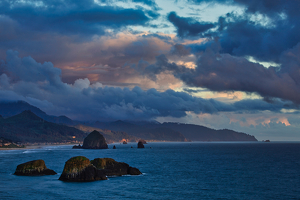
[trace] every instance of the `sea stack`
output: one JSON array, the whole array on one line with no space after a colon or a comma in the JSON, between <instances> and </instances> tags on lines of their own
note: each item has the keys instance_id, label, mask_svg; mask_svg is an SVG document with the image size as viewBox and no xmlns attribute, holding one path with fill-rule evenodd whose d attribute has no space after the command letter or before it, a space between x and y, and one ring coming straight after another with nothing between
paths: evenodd
<instances>
[{"instance_id":1,"label":"sea stack","mask_svg":"<svg viewBox=\"0 0 300 200\"><path fill-rule=\"evenodd\" d=\"M59 179L59 180L73 182L86 182L100 180L105 180L107 179L103 172L102 172L98 170L91 164L89 159L83 156L76 156L78 157L73 157L66 162L62 173Z\"/></svg>"},{"instance_id":2,"label":"sea stack","mask_svg":"<svg viewBox=\"0 0 300 200\"><path fill-rule=\"evenodd\" d=\"M129 174L132 175L138 175L143 174L136 168L131 167L126 163L122 162L118 162L111 158L97 158L91 161L91 163L99 170L103 171L103 173L107 176L120 176Z\"/></svg>"},{"instance_id":3,"label":"sea stack","mask_svg":"<svg viewBox=\"0 0 300 200\"><path fill-rule=\"evenodd\" d=\"M29 176L36 176L49 175L53 175L57 174L56 172L52 170L47 168L45 164L44 160L34 160L32 161L31 161L18 165L14 174L14 175Z\"/></svg>"},{"instance_id":4,"label":"sea stack","mask_svg":"<svg viewBox=\"0 0 300 200\"><path fill-rule=\"evenodd\" d=\"M139 147L137 148L144 148L144 145L142 141L139 141L137 146Z\"/></svg>"},{"instance_id":5,"label":"sea stack","mask_svg":"<svg viewBox=\"0 0 300 200\"><path fill-rule=\"evenodd\" d=\"M82 147L84 149L108 149L108 146L105 139L103 135L98 132L98 131L95 130L89 134L84 140Z\"/></svg>"},{"instance_id":6,"label":"sea stack","mask_svg":"<svg viewBox=\"0 0 300 200\"><path fill-rule=\"evenodd\" d=\"M127 164L122 162L118 162L111 158L97 158L91 161L87 158L82 156L78 156L70 159L65 163L64 169L59 179L59 180L71 182L84 182L101 180L105 180L108 178L105 176L120 176L129 174L132 175L138 175L143 174L137 168L131 167Z\"/></svg>"},{"instance_id":7,"label":"sea stack","mask_svg":"<svg viewBox=\"0 0 300 200\"><path fill-rule=\"evenodd\" d=\"M144 143L142 144L147 144L146 140L142 139L141 139L138 141Z\"/></svg>"}]
</instances>

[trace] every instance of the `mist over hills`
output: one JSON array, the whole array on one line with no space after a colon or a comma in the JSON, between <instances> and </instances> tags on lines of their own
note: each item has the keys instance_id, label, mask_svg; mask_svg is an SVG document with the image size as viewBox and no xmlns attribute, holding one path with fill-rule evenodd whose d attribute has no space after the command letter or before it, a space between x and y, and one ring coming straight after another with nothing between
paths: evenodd
<instances>
[{"instance_id":1,"label":"mist over hills","mask_svg":"<svg viewBox=\"0 0 300 200\"><path fill-rule=\"evenodd\" d=\"M76 140L83 140L87 133L96 129L102 133L108 142L118 142L124 139L128 141L136 141L141 138L150 141L257 141L256 137L243 133L241 133L226 129L222 130L217 130L198 125L175 123L161 123L154 121L146 122L148 121L119 121L107 122L83 122L75 121L65 116L54 116L48 115L38 108L23 101L19 101L15 102L0 102L0 130L0 136L17 141L29 142L50 142L72 140L69 136L75 136Z\"/></svg>"}]
</instances>

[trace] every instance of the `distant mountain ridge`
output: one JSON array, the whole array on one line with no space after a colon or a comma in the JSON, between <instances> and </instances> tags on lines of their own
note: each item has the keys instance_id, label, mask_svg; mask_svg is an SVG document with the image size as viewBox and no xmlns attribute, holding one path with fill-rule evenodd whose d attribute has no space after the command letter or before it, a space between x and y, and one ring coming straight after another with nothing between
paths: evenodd
<instances>
[{"instance_id":1,"label":"distant mountain ridge","mask_svg":"<svg viewBox=\"0 0 300 200\"><path fill-rule=\"evenodd\" d=\"M49 142L53 143L58 142L69 142L82 141L87 134L75 128L64 125L49 122L39 117L29 110L27 110L17 115L0 120L0 137L6 138L16 142L31 143L42 142L40 143Z\"/></svg>"},{"instance_id":2,"label":"distant mountain ridge","mask_svg":"<svg viewBox=\"0 0 300 200\"><path fill-rule=\"evenodd\" d=\"M69 118L65 116L54 116L48 115L43 111L40 109L36 107L31 105L28 103L24 101L17 101L15 102L0 102L0 115L3 117L10 117L19 114L24 111L29 110L41 118L42 118L47 121L50 122L61 124L74 125L78 124L78 122L74 121Z\"/></svg>"},{"instance_id":3,"label":"distant mountain ridge","mask_svg":"<svg viewBox=\"0 0 300 200\"><path fill-rule=\"evenodd\" d=\"M147 140L151 140L154 138L162 140L173 141L184 141L188 140L195 141L258 141L254 136L226 129L221 130L217 130L213 129L203 126L190 124L172 123L163 123L161 124L156 122L144 123L140 123L140 122L136 124L118 120L114 122L96 122L90 125L96 127L103 129L107 129L119 131L121 130L126 132L131 135L143 138Z\"/></svg>"},{"instance_id":4,"label":"distant mountain ridge","mask_svg":"<svg viewBox=\"0 0 300 200\"><path fill-rule=\"evenodd\" d=\"M177 130L183 134L187 139L194 141L257 141L257 140L254 136L247 134L227 129L217 130L213 129L203 126L190 124L172 123L164 123L159 126L171 128L172 129Z\"/></svg>"},{"instance_id":5,"label":"distant mountain ridge","mask_svg":"<svg viewBox=\"0 0 300 200\"><path fill-rule=\"evenodd\" d=\"M184 135L181 133L175 130L169 128L161 127L148 127L144 125L138 125L123 121L119 120L118 121L110 122L97 122L90 124L90 126L95 127L102 129L109 129L115 131L122 131L126 132L130 135L150 141L187 141Z\"/></svg>"},{"instance_id":6,"label":"distant mountain ridge","mask_svg":"<svg viewBox=\"0 0 300 200\"><path fill-rule=\"evenodd\" d=\"M52 122L58 124L64 124L78 128L87 133L86 129L90 132L95 129L101 129L107 139L111 142L121 141L119 140L124 139L130 141L134 141L140 138L150 141L226 141L258 141L254 136L226 129L218 130L213 129L203 126L190 124L172 123L160 123L156 121L149 122L133 121L123 121L119 120L112 122L98 122L100 121L86 123L75 121L65 116L61 116L57 117L48 115L38 108L23 101L18 101L16 102L0 102L0 122L5 121L7 117L18 114L26 110L29 110L40 118L48 122Z\"/></svg>"}]
</instances>

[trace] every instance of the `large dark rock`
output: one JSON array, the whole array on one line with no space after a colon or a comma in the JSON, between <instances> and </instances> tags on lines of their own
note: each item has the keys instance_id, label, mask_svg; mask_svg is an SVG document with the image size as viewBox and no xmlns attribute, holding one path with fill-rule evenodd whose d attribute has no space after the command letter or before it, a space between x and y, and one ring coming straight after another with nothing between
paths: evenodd
<instances>
[{"instance_id":1,"label":"large dark rock","mask_svg":"<svg viewBox=\"0 0 300 200\"><path fill-rule=\"evenodd\" d=\"M138 141L144 143L142 144L147 144L146 140L141 139Z\"/></svg>"},{"instance_id":2,"label":"large dark rock","mask_svg":"<svg viewBox=\"0 0 300 200\"><path fill-rule=\"evenodd\" d=\"M31 161L18 165L14 174L14 175L31 176L52 175L58 174L56 172L52 170L47 168L45 164L44 160L34 160L32 161Z\"/></svg>"},{"instance_id":3,"label":"large dark rock","mask_svg":"<svg viewBox=\"0 0 300 200\"><path fill-rule=\"evenodd\" d=\"M97 158L91 161L91 163L98 169L103 171L105 175L110 176L119 176L126 175L128 170L129 166L128 164L122 162L118 162L111 158Z\"/></svg>"},{"instance_id":4,"label":"large dark rock","mask_svg":"<svg viewBox=\"0 0 300 200\"><path fill-rule=\"evenodd\" d=\"M142 141L139 141L137 147L140 148L144 148L144 145Z\"/></svg>"},{"instance_id":5,"label":"large dark rock","mask_svg":"<svg viewBox=\"0 0 300 200\"><path fill-rule=\"evenodd\" d=\"M103 171L106 176L120 176L129 174L132 175L138 175L142 174L137 168L133 168L131 167L126 163L122 162L118 162L111 158L97 158L91 161L91 163L98 169Z\"/></svg>"},{"instance_id":6,"label":"large dark rock","mask_svg":"<svg viewBox=\"0 0 300 200\"><path fill-rule=\"evenodd\" d=\"M105 176L120 176L129 174L132 175L138 175L143 174L136 168L130 167L129 165L123 162L118 162L111 158L97 158L91 161L87 158L82 156L77 156L79 157L74 157L68 160L65 165L64 169L59 179L63 181L78 182L83 182L101 180L105 180L108 178Z\"/></svg>"},{"instance_id":7,"label":"large dark rock","mask_svg":"<svg viewBox=\"0 0 300 200\"><path fill-rule=\"evenodd\" d=\"M127 174L134 175L138 175L142 174L139 169L133 167L129 167L127 171Z\"/></svg>"},{"instance_id":8,"label":"large dark rock","mask_svg":"<svg viewBox=\"0 0 300 200\"><path fill-rule=\"evenodd\" d=\"M108 149L108 146L103 135L98 132L98 131L95 130L89 134L84 140L82 147L84 149Z\"/></svg>"},{"instance_id":9,"label":"large dark rock","mask_svg":"<svg viewBox=\"0 0 300 200\"><path fill-rule=\"evenodd\" d=\"M100 170L96 169L96 167L89 162L91 161L87 158L82 156L78 156L70 159L65 163L64 169L59 179L60 180L64 181L77 182L84 182L100 180L106 180L107 178L104 173Z\"/></svg>"}]
</instances>

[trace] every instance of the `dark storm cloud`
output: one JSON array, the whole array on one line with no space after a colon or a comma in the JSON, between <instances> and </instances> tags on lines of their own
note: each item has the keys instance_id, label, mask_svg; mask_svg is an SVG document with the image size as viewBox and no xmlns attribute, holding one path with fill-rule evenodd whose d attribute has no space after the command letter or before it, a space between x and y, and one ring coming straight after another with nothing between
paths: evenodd
<instances>
[{"instance_id":1,"label":"dark storm cloud","mask_svg":"<svg viewBox=\"0 0 300 200\"><path fill-rule=\"evenodd\" d=\"M60 69L53 67L52 63L46 62L42 64L29 57L19 58L18 52L8 51L6 61L1 61L0 76L0 100L24 100L43 109L51 114L64 114L75 119L88 120L113 120L120 119L143 120L152 119L158 117L176 117L178 118L186 116L186 112L192 112L197 114L204 113L216 113L224 111L253 111L266 110L279 111L285 105L281 102L274 104L269 104L260 100L250 101L242 101L232 104L227 104L211 99L210 100L194 97L184 92L176 92L172 90L168 90L164 92L160 92L154 89L144 90L138 87L132 89L126 88L104 87L99 83L91 84L88 79L78 79L72 84L67 84L61 81Z\"/></svg>"},{"instance_id":2,"label":"dark storm cloud","mask_svg":"<svg viewBox=\"0 0 300 200\"><path fill-rule=\"evenodd\" d=\"M172 12L168 14L168 20L176 27L178 36L182 37L193 36L200 36L206 31L214 27L215 26L211 23L208 23L198 22L192 18L186 18L178 16L175 12Z\"/></svg>"},{"instance_id":3,"label":"dark storm cloud","mask_svg":"<svg viewBox=\"0 0 300 200\"><path fill-rule=\"evenodd\" d=\"M224 16L220 16L218 22L214 24L217 30L212 30L213 25L207 27L205 34L202 34L202 37L215 38L219 38L223 52L238 56L254 56L257 60L279 62L279 58L282 52L294 47L300 40L300 15L299 11L300 7L300 1L294 0L289 1L281 0L256 0L252 1L242 0L229 1L205 0L192 0L189 2L198 3L212 3L229 4L241 6L245 8L245 13L242 14L230 13ZM174 25L176 27L178 36L183 37L188 37L196 35L194 34L190 34L190 26L185 23L175 23L169 19ZM197 47L194 45L192 49L196 51L206 49L206 44ZM202 21L198 22L194 19L192 24L202 24L206 25L210 23ZM180 19L183 21L188 21L192 19L187 20L176 15L175 19ZM256 20L253 20L253 16L257 18ZM260 17L256 15L261 14Z\"/></svg>"},{"instance_id":4,"label":"dark storm cloud","mask_svg":"<svg viewBox=\"0 0 300 200\"><path fill-rule=\"evenodd\" d=\"M300 18L292 20L288 19L286 20L280 19L274 21L275 25L269 27L263 26L254 22L250 20L250 16L244 15L246 16L241 17L234 14L227 14L226 18L220 17L219 21L220 25L220 33L213 33L217 36L221 36L219 39L222 47L222 51L235 55L240 56L252 56L259 60L264 61L268 61L279 62L278 58L282 52L295 46L300 40L300 35L298 34L300 30Z\"/></svg>"},{"instance_id":5,"label":"dark storm cloud","mask_svg":"<svg viewBox=\"0 0 300 200\"><path fill-rule=\"evenodd\" d=\"M18 22L25 29L46 32L46 31L55 32L63 34L103 34L106 27L117 29L129 25L145 25L150 19L145 13L155 18L159 16L156 12L149 10L134 9L130 8L127 9L115 6L100 6L92 0L69 1L71 0L59 1L54 0L50 1L36 1L24 2L5 0L0 3L0 14L5 15Z\"/></svg>"},{"instance_id":6,"label":"dark storm cloud","mask_svg":"<svg viewBox=\"0 0 300 200\"><path fill-rule=\"evenodd\" d=\"M295 15L299 16L299 8L300 2L297 0L288 0L290 1L282 0L254 0L250 1L246 0L234 0L235 3L238 4L246 6L247 10L247 12L251 12L253 13L258 12L269 15L276 15L277 13L284 12L288 14L290 16L295 16Z\"/></svg>"},{"instance_id":7,"label":"dark storm cloud","mask_svg":"<svg viewBox=\"0 0 300 200\"><path fill-rule=\"evenodd\" d=\"M144 75L153 80L156 81L156 75L157 75L163 72L174 72L180 74L185 73L187 70L189 73L189 69L184 68L186 67L178 66L177 64L168 62L168 61L167 57L163 54L156 57L156 62L153 64L147 66L144 62L139 64L135 69L143 75Z\"/></svg>"},{"instance_id":8,"label":"dark storm cloud","mask_svg":"<svg viewBox=\"0 0 300 200\"><path fill-rule=\"evenodd\" d=\"M0 29L0 59L4 59L7 49L19 50L21 57L32 55L37 62L51 61L56 67L60 67L63 72L63 81L70 83L79 78L86 78L88 74L98 75L102 82L109 83L110 85L119 84L123 81L128 79L137 78L138 74L129 71L121 67L129 63L129 65L134 63L138 63L141 58L151 62L155 61L155 56L168 52L171 46L172 40L170 37L158 34L138 35L130 33L121 34L113 34L113 36L108 36L96 37L90 41L84 39L79 35L65 35L55 34L48 32L43 32L33 31L25 29L16 21L7 16L0 16L0 26L6 29ZM96 77L90 81L97 81ZM120 72L115 70L120 68ZM90 66L94 66L92 70Z\"/></svg>"},{"instance_id":9,"label":"dark storm cloud","mask_svg":"<svg viewBox=\"0 0 300 200\"><path fill-rule=\"evenodd\" d=\"M203 89L194 89L184 88L183 90L188 93L196 93L208 91L209 90Z\"/></svg>"},{"instance_id":10,"label":"dark storm cloud","mask_svg":"<svg viewBox=\"0 0 300 200\"><path fill-rule=\"evenodd\" d=\"M189 55L191 54L190 49L191 48L188 48L185 46L181 44L176 44L172 47L171 52L171 54L176 55L180 57Z\"/></svg>"},{"instance_id":11,"label":"dark storm cloud","mask_svg":"<svg viewBox=\"0 0 300 200\"><path fill-rule=\"evenodd\" d=\"M155 79L156 75L165 72L169 72L173 73L175 77L181 80L189 86L207 88L213 91L242 91L252 93L256 93L267 99L274 97L291 101L300 105L300 45L299 43L296 47L283 53L280 58L281 68L272 67L266 68L259 64L250 62L244 58L233 56L229 54L222 54L209 48L200 55L196 63L197 67L194 69L189 69L171 62L163 55L157 57L157 63L147 66L143 71L145 75L152 79Z\"/></svg>"},{"instance_id":12,"label":"dark storm cloud","mask_svg":"<svg viewBox=\"0 0 300 200\"><path fill-rule=\"evenodd\" d=\"M145 4L146 5L150 6L154 8L158 8L157 4L156 4L155 0L132 0L132 2L141 3Z\"/></svg>"}]
</instances>

